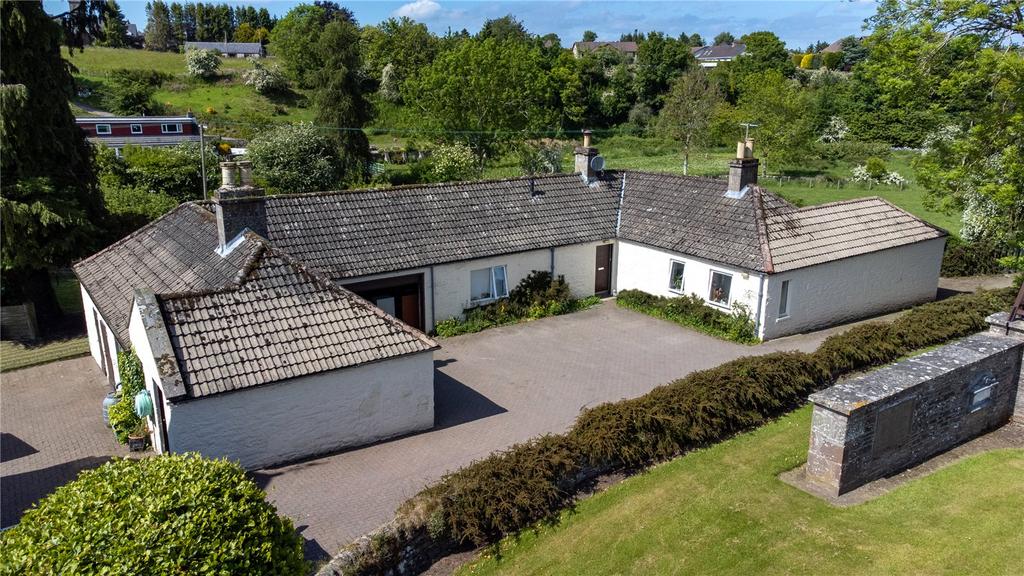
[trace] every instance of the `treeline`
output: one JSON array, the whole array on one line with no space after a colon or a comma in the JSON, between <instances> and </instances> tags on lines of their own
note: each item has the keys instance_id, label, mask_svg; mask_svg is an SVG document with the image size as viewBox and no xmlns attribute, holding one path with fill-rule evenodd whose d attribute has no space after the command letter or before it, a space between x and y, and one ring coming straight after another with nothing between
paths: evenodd
<instances>
[{"instance_id":1,"label":"treeline","mask_svg":"<svg viewBox=\"0 0 1024 576\"><path fill-rule=\"evenodd\" d=\"M264 6L258 9L252 6L236 7L226 4L179 2L166 3L162 0L154 0L146 4L147 21L145 37L147 50L176 50L187 41L252 42L266 42L277 21Z\"/></svg>"}]
</instances>

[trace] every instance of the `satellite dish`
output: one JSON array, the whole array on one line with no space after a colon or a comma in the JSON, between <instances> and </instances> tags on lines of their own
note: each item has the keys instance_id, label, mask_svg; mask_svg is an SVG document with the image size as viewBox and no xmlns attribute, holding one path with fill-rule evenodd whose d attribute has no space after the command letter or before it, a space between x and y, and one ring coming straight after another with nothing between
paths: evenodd
<instances>
[{"instance_id":1,"label":"satellite dish","mask_svg":"<svg viewBox=\"0 0 1024 576\"><path fill-rule=\"evenodd\" d=\"M598 155L591 159L590 164L591 168L596 171L600 171L604 170L605 164L605 160L602 156Z\"/></svg>"}]
</instances>

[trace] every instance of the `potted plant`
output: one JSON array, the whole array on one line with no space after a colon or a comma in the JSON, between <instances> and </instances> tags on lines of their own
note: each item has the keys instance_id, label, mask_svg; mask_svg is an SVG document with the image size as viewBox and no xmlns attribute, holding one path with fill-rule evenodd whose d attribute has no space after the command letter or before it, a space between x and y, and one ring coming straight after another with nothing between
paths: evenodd
<instances>
[{"instance_id":1,"label":"potted plant","mask_svg":"<svg viewBox=\"0 0 1024 576\"><path fill-rule=\"evenodd\" d=\"M145 451L149 436L149 430L145 419L143 419L129 432L128 439L128 446L130 451Z\"/></svg>"}]
</instances>

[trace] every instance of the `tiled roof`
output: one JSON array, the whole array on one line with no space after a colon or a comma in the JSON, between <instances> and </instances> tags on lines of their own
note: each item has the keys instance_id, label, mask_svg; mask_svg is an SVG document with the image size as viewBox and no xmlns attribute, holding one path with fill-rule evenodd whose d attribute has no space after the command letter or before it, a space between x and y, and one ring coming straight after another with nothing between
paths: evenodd
<instances>
[{"instance_id":1,"label":"tiled roof","mask_svg":"<svg viewBox=\"0 0 1024 576\"><path fill-rule=\"evenodd\" d=\"M347 290L305 267L289 256L266 245L256 234L249 233L249 240L258 246L244 266L239 280L217 290L173 295L157 295L174 352L190 397L200 397L435 349L437 344L422 333L406 325Z\"/></svg>"},{"instance_id":2,"label":"tiled roof","mask_svg":"<svg viewBox=\"0 0 1024 576\"><path fill-rule=\"evenodd\" d=\"M238 42L209 42L187 41L185 45L186 50L190 48L208 50L217 50L227 54L262 54L263 49L261 43L257 42L252 43Z\"/></svg>"},{"instance_id":3,"label":"tiled roof","mask_svg":"<svg viewBox=\"0 0 1024 576\"><path fill-rule=\"evenodd\" d=\"M128 324L135 288L145 287L157 292L180 292L220 288L235 278L254 246L248 245L240 247L224 258L215 253L218 243L215 217L210 211L189 202L182 205L104 250L74 265L74 270L123 348L129 347Z\"/></svg>"},{"instance_id":4,"label":"tiled roof","mask_svg":"<svg viewBox=\"0 0 1024 576\"><path fill-rule=\"evenodd\" d=\"M405 187L375 190L273 196L266 199L268 238L274 246L335 279L416 268L422 266L614 238L620 181L614 174L588 187L577 174L561 174L532 178L524 178Z\"/></svg>"},{"instance_id":5,"label":"tiled roof","mask_svg":"<svg viewBox=\"0 0 1024 576\"><path fill-rule=\"evenodd\" d=\"M630 41L579 41L574 43L574 47L577 47L582 50L592 50L603 47L610 47L625 53L634 53L638 51L638 43Z\"/></svg>"},{"instance_id":6,"label":"tiled roof","mask_svg":"<svg viewBox=\"0 0 1024 576\"><path fill-rule=\"evenodd\" d=\"M742 43L735 43L731 44L723 44L693 48L692 51L694 57L699 60L732 59L745 53L746 45Z\"/></svg>"},{"instance_id":7,"label":"tiled roof","mask_svg":"<svg viewBox=\"0 0 1024 576\"><path fill-rule=\"evenodd\" d=\"M768 242L775 273L946 236L946 232L923 221L877 197L873 197L825 204L769 216L767 220Z\"/></svg>"},{"instance_id":8,"label":"tiled roof","mask_svg":"<svg viewBox=\"0 0 1024 576\"><path fill-rule=\"evenodd\" d=\"M795 208L773 194L756 188L737 199L726 197L727 180L635 172L626 172L619 238L756 271L767 271L766 255L763 249L763 228L759 228L759 213L785 213Z\"/></svg>"}]
</instances>

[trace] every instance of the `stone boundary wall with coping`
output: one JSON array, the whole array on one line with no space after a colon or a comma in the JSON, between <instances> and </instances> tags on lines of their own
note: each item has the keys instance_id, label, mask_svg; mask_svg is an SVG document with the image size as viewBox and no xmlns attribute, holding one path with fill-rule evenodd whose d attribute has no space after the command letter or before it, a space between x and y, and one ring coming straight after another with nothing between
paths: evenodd
<instances>
[{"instance_id":1,"label":"stone boundary wall with coping","mask_svg":"<svg viewBox=\"0 0 1024 576\"><path fill-rule=\"evenodd\" d=\"M1006 312L1000 312L987 317L986 320L990 326L990 333L1006 336L1024 341L1024 320L1017 320L1013 322L1008 322L1009 314ZM1024 393L1021 393L1018 388L1013 417L1014 422L1024 423ZM1022 362L1021 375L1021 380L1024 380L1024 362Z\"/></svg>"},{"instance_id":2,"label":"stone boundary wall with coping","mask_svg":"<svg viewBox=\"0 0 1024 576\"><path fill-rule=\"evenodd\" d=\"M974 335L865 374L841 380L838 384L809 396L814 405L806 473L807 479L837 496L877 479L901 472L935 455L1009 422L1013 414L1021 372L1021 363L1024 340L989 332Z\"/></svg>"}]
</instances>

